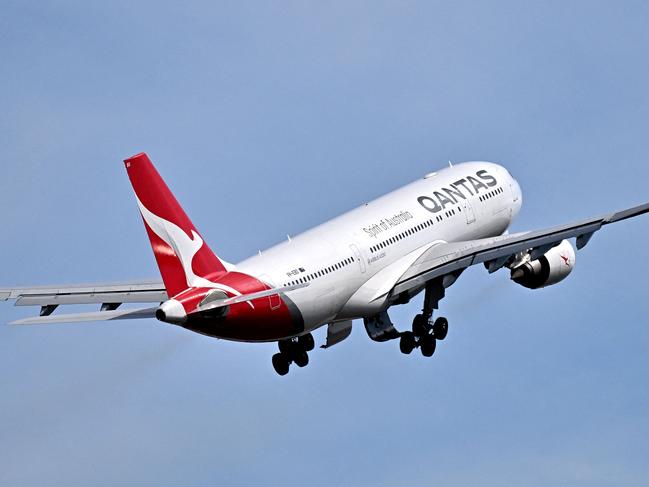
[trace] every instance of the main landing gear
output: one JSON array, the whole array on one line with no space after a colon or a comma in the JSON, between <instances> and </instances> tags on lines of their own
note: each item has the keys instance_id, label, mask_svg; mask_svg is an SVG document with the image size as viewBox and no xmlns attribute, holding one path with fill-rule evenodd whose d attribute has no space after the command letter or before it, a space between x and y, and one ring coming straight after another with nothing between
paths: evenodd
<instances>
[{"instance_id":1,"label":"main landing gear","mask_svg":"<svg viewBox=\"0 0 649 487\"><path fill-rule=\"evenodd\" d=\"M412 331L407 331L401 334L400 339L400 351L405 354L410 354L415 348L419 347L423 356L430 357L434 354L437 340L442 340L446 337L448 330L448 322L446 318L442 317L437 318L432 325L430 319L426 318L425 314L419 314L414 317L412 327Z\"/></svg>"},{"instance_id":2,"label":"main landing gear","mask_svg":"<svg viewBox=\"0 0 649 487\"><path fill-rule=\"evenodd\" d=\"M279 352L272 356L272 363L275 370L278 374L282 376L287 374L291 363L295 363L299 367L305 367L309 362L308 352L314 349L315 343L312 334L308 334L278 341Z\"/></svg>"},{"instance_id":3,"label":"main landing gear","mask_svg":"<svg viewBox=\"0 0 649 487\"><path fill-rule=\"evenodd\" d=\"M412 324L412 331L407 331L400 334L400 351L405 354L410 354L415 348L419 347L423 356L430 357L434 354L437 340L444 340L448 332L448 322L446 318L440 317L433 322L432 321L433 310L438 308L438 304L445 294L445 286L443 280L439 279L427 284L425 289L424 304L421 314L416 315Z\"/></svg>"}]
</instances>

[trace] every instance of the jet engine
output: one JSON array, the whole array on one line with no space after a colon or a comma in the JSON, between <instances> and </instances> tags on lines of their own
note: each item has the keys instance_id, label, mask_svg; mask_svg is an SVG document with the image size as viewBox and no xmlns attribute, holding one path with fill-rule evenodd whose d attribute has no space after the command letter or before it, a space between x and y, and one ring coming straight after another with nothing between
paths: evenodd
<instances>
[{"instance_id":1,"label":"jet engine","mask_svg":"<svg viewBox=\"0 0 649 487\"><path fill-rule=\"evenodd\" d=\"M523 258L523 263L513 268L511 272L511 279L515 282L527 288L534 289L538 289L558 283L567 277L573 269L575 264L576 254L572 245L568 240L563 240L560 244L552 248L539 258L535 260L531 260L528 254L527 261Z\"/></svg>"}]
</instances>

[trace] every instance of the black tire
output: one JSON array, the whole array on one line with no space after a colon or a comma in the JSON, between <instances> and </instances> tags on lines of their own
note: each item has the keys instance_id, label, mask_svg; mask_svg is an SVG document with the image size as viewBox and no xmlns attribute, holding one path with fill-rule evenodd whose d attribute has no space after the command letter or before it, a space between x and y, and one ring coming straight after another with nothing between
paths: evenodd
<instances>
[{"instance_id":1,"label":"black tire","mask_svg":"<svg viewBox=\"0 0 649 487\"><path fill-rule=\"evenodd\" d=\"M431 335L426 335L420 338L420 344L421 352L424 357L430 357L434 354L436 346L436 339Z\"/></svg>"},{"instance_id":2,"label":"black tire","mask_svg":"<svg viewBox=\"0 0 649 487\"><path fill-rule=\"evenodd\" d=\"M304 351L297 352L294 358L294 361L297 366L301 368L306 366L309 362L309 358L308 354Z\"/></svg>"},{"instance_id":3,"label":"black tire","mask_svg":"<svg viewBox=\"0 0 649 487\"><path fill-rule=\"evenodd\" d=\"M433 326L433 331L435 338L439 340L443 340L446 338L448 331L448 322L446 318L440 316L435 322Z\"/></svg>"},{"instance_id":4,"label":"black tire","mask_svg":"<svg viewBox=\"0 0 649 487\"><path fill-rule=\"evenodd\" d=\"M293 347L292 341L289 339L286 339L278 341L278 347L281 353L282 353L288 356L291 352Z\"/></svg>"},{"instance_id":5,"label":"black tire","mask_svg":"<svg viewBox=\"0 0 649 487\"><path fill-rule=\"evenodd\" d=\"M416 346L416 341L413 332L405 332L401 335L399 344L400 350L403 354L410 354Z\"/></svg>"},{"instance_id":6,"label":"black tire","mask_svg":"<svg viewBox=\"0 0 649 487\"><path fill-rule=\"evenodd\" d=\"M412 327L412 331L415 336L422 336L427 333L429 326L428 321L423 314L417 314L413 320Z\"/></svg>"},{"instance_id":7,"label":"black tire","mask_svg":"<svg viewBox=\"0 0 649 487\"><path fill-rule=\"evenodd\" d=\"M278 353L272 356L272 363L275 370L278 375L283 376L287 374L289 370L289 362L285 355L281 353Z\"/></svg>"},{"instance_id":8,"label":"black tire","mask_svg":"<svg viewBox=\"0 0 649 487\"><path fill-rule=\"evenodd\" d=\"M313 336L310 332L308 334L300 336L297 341L304 351L308 352L313 350L315 346L315 344Z\"/></svg>"}]
</instances>

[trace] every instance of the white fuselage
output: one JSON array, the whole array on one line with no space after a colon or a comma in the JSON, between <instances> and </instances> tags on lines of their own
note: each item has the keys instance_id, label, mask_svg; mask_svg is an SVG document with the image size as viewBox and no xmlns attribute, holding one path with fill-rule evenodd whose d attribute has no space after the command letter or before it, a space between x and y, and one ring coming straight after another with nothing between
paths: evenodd
<instances>
[{"instance_id":1,"label":"white fuselage","mask_svg":"<svg viewBox=\"0 0 649 487\"><path fill-rule=\"evenodd\" d=\"M436 242L455 242L497 236L505 232L521 207L522 199L519 185L506 169L496 164L485 162L467 162L439 170L292 238L238 264L236 268L276 287L308 282L308 286L288 292L286 296L298 307L304 319L306 332L333 321L368 317L386 306L385 300L373 300L383 282L398 278L402 261L405 266Z\"/></svg>"}]
</instances>

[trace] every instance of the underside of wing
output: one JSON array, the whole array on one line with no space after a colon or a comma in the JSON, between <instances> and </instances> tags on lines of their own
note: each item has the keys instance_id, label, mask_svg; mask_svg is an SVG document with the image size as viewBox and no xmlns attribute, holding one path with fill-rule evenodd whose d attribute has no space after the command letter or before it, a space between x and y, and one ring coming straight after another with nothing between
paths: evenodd
<instances>
[{"instance_id":1,"label":"underside of wing","mask_svg":"<svg viewBox=\"0 0 649 487\"><path fill-rule=\"evenodd\" d=\"M447 279L449 286L464 269L476 264L483 264L491 273L505 266L511 266L523 253L531 260L537 259L566 239L575 238L577 250L586 246L593 234L605 225L640 215L649 212L649 202L632 208L598 217L583 220L570 224L557 226L541 230L505 235L498 237L451 243L439 243L432 246L421 255L401 276L392 289L393 300L397 300L400 296L413 294L424 288L427 283L439 278Z\"/></svg>"}]
</instances>

